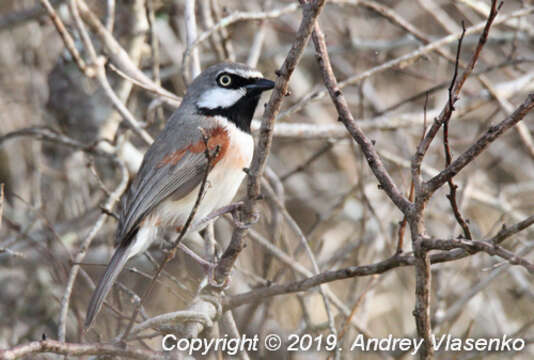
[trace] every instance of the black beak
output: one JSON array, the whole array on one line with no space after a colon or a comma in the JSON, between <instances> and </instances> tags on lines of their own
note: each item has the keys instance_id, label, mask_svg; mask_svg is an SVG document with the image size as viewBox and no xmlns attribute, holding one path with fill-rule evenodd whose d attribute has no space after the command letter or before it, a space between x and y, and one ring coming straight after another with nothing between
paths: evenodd
<instances>
[{"instance_id":1,"label":"black beak","mask_svg":"<svg viewBox=\"0 0 534 360\"><path fill-rule=\"evenodd\" d=\"M246 89L249 94L259 94L264 91L274 88L275 84L273 81L267 79L261 78L262 79L257 79L253 82L245 86Z\"/></svg>"}]
</instances>

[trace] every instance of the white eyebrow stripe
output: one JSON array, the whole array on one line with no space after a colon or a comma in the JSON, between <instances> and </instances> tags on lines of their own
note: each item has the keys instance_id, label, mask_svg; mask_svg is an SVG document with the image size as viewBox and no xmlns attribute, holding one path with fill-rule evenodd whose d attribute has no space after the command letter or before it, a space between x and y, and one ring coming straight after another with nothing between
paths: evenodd
<instances>
[{"instance_id":1,"label":"white eyebrow stripe","mask_svg":"<svg viewBox=\"0 0 534 360\"><path fill-rule=\"evenodd\" d=\"M235 69L226 69L222 71L218 74L225 72L240 76L244 78L262 78L264 77L262 73L256 70Z\"/></svg>"}]
</instances>

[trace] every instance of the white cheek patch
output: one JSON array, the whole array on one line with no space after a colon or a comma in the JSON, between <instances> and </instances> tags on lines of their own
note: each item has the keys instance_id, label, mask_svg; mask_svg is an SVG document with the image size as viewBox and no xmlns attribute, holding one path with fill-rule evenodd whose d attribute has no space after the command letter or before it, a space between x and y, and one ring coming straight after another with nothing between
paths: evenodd
<instances>
[{"instance_id":1,"label":"white cheek patch","mask_svg":"<svg viewBox=\"0 0 534 360\"><path fill-rule=\"evenodd\" d=\"M213 109L218 108L227 108L232 106L238 101L246 94L246 90L241 88L241 89L214 88L214 89L209 90L202 95L197 103L198 107L203 108Z\"/></svg>"}]
</instances>

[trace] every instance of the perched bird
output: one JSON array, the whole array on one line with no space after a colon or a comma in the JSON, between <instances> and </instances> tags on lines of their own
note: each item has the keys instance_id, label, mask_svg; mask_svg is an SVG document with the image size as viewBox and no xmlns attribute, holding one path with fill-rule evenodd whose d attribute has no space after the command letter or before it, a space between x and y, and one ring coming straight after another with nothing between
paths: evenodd
<instances>
[{"instance_id":1,"label":"perched bird","mask_svg":"<svg viewBox=\"0 0 534 360\"><path fill-rule=\"evenodd\" d=\"M212 161L207 180L209 187L197 210L194 222L202 219L215 210L230 203L237 191L245 175L243 169L249 166L253 155L254 143L250 128L251 121L262 92L274 88L274 82L264 78L260 72L245 65L234 63L222 63L210 67L195 78L188 88L181 104L169 119L164 128L147 151L137 175L122 197L116 239L117 247L89 302L85 324L86 328L90 327L104 300L128 259L145 251L156 238L158 227L172 228L181 231L196 201L201 183L206 171L208 160L205 154L206 147L200 127L208 137L207 146L211 151L218 147L218 151Z\"/></svg>"}]
</instances>

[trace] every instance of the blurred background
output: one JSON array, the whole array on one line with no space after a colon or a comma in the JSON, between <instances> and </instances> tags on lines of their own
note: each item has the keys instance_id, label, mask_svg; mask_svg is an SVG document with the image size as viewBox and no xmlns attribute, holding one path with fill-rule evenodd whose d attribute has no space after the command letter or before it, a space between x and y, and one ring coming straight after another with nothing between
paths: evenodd
<instances>
[{"instance_id":1,"label":"blurred background","mask_svg":"<svg viewBox=\"0 0 534 360\"><path fill-rule=\"evenodd\" d=\"M35 0L0 1L0 183L4 184L3 212L0 233L0 347L5 348L43 337L56 338L62 300L74 260L87 236L94 237L73 287L66 324L66 340L78 343L91 290L112 253L116 220L106 214L100 227L95 226L110 195L121 182L121 167L105 156L91 154L92 149L115 152L132 177L148 144L126 126L99 82L80 71L43 7ZM422 134L448 101L447 89L453 75L457 41L452 37L435 50L413 56L417 49L444 38L485 21L491 2L484 0L405 0L359 1L328 1L320 19L334 68L353 113L368 136L376 141L376 148L400 189L409 194L411 177L408 164ZM349 139L324 88L314 54L313 44L309 44L290 82L290 90L279 116L266 179L307 237L321 271L374 263L396 252L402 214L382 192L356 144ZM457 261L432 265L432 315L434 333L465 337L523 337L528 345L522 353L436 353L437 359L531 359L534 355L534 291L531 274L500 259L480 253ZM505 118L534 88L534 28L533 1L506 0L499 15L520 14L494 25L474 73L468 80L451 119L449 141L455 158L491 125ZM468 220L474 238L482 240L495 235L504 224L513 224L532 214L534 207L534 114L528 114L520 127L510 130L455 178L461 211ZM267 78L274 79L293 41L302 14L294 1L198 0L195 10L198 37L223 19L242 11L243 19L219 28L197 45L188 60L204 67L225 60L247 63L260 69ZM85 0L88 7L127 52L132 62L149 78L177 96L183 96L188 69L182 67L183 54L190 42L185 20L186 0ZM342 341L350 344L359 333L375 337L415 337L413 311L415 299L413 267L404 267L371 277L359 277L328 284L337 301L330 305L338 332L350 320ZM258 238L278 247L312 272L312 267L296 236L268 196L261 204L261 217L240 256L227 293L236 294L273 282L284 283L303 278L261 246ZM328 334L328 318L319 292L315 290L271 298L233 310L240 333ZM110 341L132 310L131 290L142 295L157 261L163 257L160 245L154 245L151 259L141 255L120 277L121 285L107 299L115 307L103 309L87 341ZM148 316L183 309L194 297L202 270L182 253L166 269L144 309ZM112 88L145 130L154 137L174 108L172 103L121 76L112 60L105 68ZM435 194L424 213L427 230L433 237L450 238L463 234L453 217L445 187ZM75 26L66 1L50 0L86 62L91 62ZM534 231L528 229L502 243L505 248L533 260ZM445 166L441 132L431 147L422 167L427 179ZM216 239L220 254L231 237L232 224L225 217L203 236ZM411 358L407 353L358 353L341 352L342 359ZM480 31L465 36L460 57L467 64L477 43ZM41 140L44 130L75 140L76 146ZM106 43L89 28L97 54L110 55ZM317 354L279 354L276 358L314 359ZM159 351L160 337L148 337L141 342ZM406 228L404 251L411 251L410 233ZM27 127L36 131L6 136ZM254 358L275 358L268 354L250 354ZM258 106L256 118L260 121L264 106ZM249 20L251 13L268 15ZM31 358L55 358L43 355Z\"/></svg>"}]
</instances>

